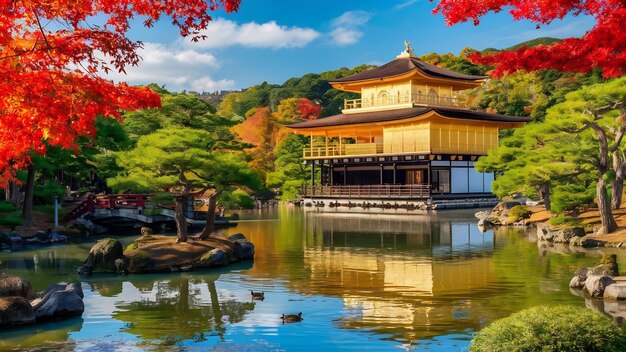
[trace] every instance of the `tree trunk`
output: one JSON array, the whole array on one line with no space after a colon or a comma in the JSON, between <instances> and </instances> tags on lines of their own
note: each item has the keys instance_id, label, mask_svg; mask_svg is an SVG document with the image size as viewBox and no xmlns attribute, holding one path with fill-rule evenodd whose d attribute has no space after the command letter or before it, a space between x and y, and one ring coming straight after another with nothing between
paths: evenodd
<instances>
[{"instance_id":1,"label":"tree trunk","mask_svg":"<svg viewBox=\"0 0 626 352\"><path fill-rule=\"evenodd\" d=\"M550 194L551 190L549 184L546 184L542 186L541 192L541 196L544 202L544 206L547 211L551 211L551 205Z\"/></svg>"},{"instance_id":2,"label":"tree trunk","mask_svg":"<svg viewBox=\"0 0 626 352\"><path fill-rule=\"evenodd\" d=\"M607 234L617 229L617 226L614 219L612 214L610 201L607 194L607 190L603 175L600 175L598 180L596 189L598 201L598 205L602 227L602 234Z\"/></svg>"},{"instance_id":3,"label":"tree trunk","mask_svg":"<svg viewBox=\"0 0 626 352\"><path fill-rule=\"evenodd\" d=\"M215 228L215 210L218 194L214 192L209 198L207 213L206 222L205 226L200 236L203 239L207 239L213 232Z\"/></svg>"},{"instance_id":4,"label":"tree trunk","mask_svg":"<svg viewBox=\"0 0 626 352\"><path fill-rule=\"evenodd\" d=\"M625 171L624 158L623 153L619 150L615 150L613 154L612 166L615 173L615 178L612 183L611 206L611 210L620 209L621 205L622 198L623 192Z\"/></svg>"},{"instance_id":5,"label":"tree trunk","mask_svg":"<svg viewBox=\"0 0 626 352\"><path fill-rule=\"evenodd\" d=\"M175 196L176 203L175 210L175 218L177 230L177 238L178 236L177 242L187 242L188 237L187 228L187 224L186 219L184 215L184 208L185 196Z\"/></svg>"},{"instance_id":6,"label":"tree trunk","mask_svg":"<svg viewBox=\"0 0 626 352\"><path fill-rule=\"evenodd\" d=\"M25 220L28 225L32 222L32 217L33 195L34 191L35 169L34 165L30 164L27 169L27 178L25 186L25 195L23 207L22 216Z\"/></svg>"}]
</instances>

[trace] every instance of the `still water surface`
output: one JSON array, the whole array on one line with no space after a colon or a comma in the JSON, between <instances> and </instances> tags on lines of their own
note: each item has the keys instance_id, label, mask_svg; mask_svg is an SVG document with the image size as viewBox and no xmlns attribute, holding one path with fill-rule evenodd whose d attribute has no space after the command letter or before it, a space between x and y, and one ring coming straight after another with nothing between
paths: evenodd
<instances>
[{"instance_id":1,"label":"still water surface","mask_svg":"<svg viewBox=\"0 0 626 352\"><path fill-rule=\"evenodd\" d=\"M85 296L85 312L81 318L31 327L0 331L0 350L113 351L173 350L178 351L458 351L467 350L473 334L492 321L528 307L540 304L562 303L584 306L583 300L570 294L567 285L575 269L596 263L601 253L597 251L564 254L554 250L539 249L532 237L517 229L480 232L472 211L447 211L422 215L388 215L303 213L301 209L284 207L273 210L245 214L237 227L224 230L227 234L242 232L256 245L255 260L218 270L134 276L95 275L81 280ZM91 243L87 243L0 254L0 271L28 278L37 291L62 280L76 280L75 269L86 257ZM302 312L304 320L300 323L282 325L280 315ZM265 292L265 301L251 301L250 290ZM134 237L121 237L122 243L129 243Z\"/></svg>"}]
</instances>

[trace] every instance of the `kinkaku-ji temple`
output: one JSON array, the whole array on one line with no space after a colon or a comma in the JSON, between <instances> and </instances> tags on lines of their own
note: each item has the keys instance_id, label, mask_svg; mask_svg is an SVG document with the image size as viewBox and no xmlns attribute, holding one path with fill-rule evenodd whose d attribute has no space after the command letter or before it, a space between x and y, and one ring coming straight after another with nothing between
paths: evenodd
<instances>
[{"instance_id":1,"label":"kinkaku-ji temple","mask_svg":"<svg viewBox=\"0 0 626 352\"><path fill-rule=\"evenodd\" d=\"M499 130L519 127L529 121L529 117L516 117L471 110L458 98L458 91L480 87L489 77L463 74L429 64L418 59L406 41L406 49L392 61L381 66L329 82L335 89L362 94L360 99L346 100L341 114L315 120L296 123L288 126L293 132L310 137L311 145L303 150L303 161L312 165L311 184L303 189L304 203L335 206L358 204L367 204L373 207L394 203L409 207L424 206L444 208L474 206L483 206L494 199L491 189L494 173L478 173L474 168L476 160L498 145Z\"/></svg>"}]
</instances>

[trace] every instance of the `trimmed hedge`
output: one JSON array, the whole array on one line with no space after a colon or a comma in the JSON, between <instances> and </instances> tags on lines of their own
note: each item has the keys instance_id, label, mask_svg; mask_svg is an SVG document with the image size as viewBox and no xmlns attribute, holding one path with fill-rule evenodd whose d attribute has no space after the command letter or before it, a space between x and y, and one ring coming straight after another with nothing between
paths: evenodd
<instances>
[{"instance_id":1,"label":"trimmed hedge","mask_svg":"<svg viewBox=\"0 0 626 352\"><path fill-rule=\"evenodd\" d=\"M507 218L507 222L510 223L521 221L521 220L530 218L532 214L532 210L531 212L526 206L519 205L515 205L517 206L514 206L509 210Z\"/></svg>"},{"instance_id":2,"label":"trimmed hedge","mask_svg":"<svg viewBox=\"0 0 626 352\"><path fill-rule=\"evenodd\" d=\"M560 305L562 306L539 306L523 310L512 315L494 322L476 334L469 350L473 352L510 352L533 351L551 352L564 351L597 352L617 352L626 351L626 333L624 329L614 324L610 318L585 308Z\"/></svg>"}]
</instances>

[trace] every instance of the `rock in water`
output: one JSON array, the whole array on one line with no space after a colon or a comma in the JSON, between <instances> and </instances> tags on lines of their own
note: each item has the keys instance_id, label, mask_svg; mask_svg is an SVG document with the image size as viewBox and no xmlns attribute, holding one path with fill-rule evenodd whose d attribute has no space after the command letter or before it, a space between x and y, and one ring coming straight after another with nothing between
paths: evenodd
<instances>
[{"instance_id":1,"label":"rock in water","mask_svg":"<svg viewBox=\"0 0 626 352\"><path fill-rule=\"evenodd\" d=\"M4 274L0 274L0 297L4 297L17 296L27 298L32 287L30 283L26 280L16 276L9 276Z\"/></svg>"},{"instance_id":2,"label":"rock in water","mask_svg":"<svg viewBox=\"0 0 626 352\"><path fill-rule=\"evenodd\" d=\"M603 275L589 275L586 280L584 286L584 290L592 297L602 297L606 288L616 282L609 276Z\"/></svg>"},{"instance_id":3,"label":"rock in water","mask_svg":"<svg viewBox=\"0 0 626 352\"><path fill-rule=\"evenodd\" d=\"M577 270L574 277L570 280L569 287L577 289L582 289L584 286L588 276L590 273L590 269L588 268L582 268L578 270Z\"/></svg>"},{"instance_id":4,"label":"rock in water","mask_svg":"<svg viewBox=\"0 0 626 352\"><path fill-rule=\"evenodd\" d=\"M234 256L242 260L247 259L253 259L255 252L255 248L253 244L244 239L245 240L237 240L234 245L233 252Z\"/></svg>"},{"instance_id":5,"label":"rock in water","mask_svg":"<svg viewBox=\"0 0 626 352\"><path fill-rule=\"evenodd\" d=\"M232 241L245 240L247 240L245 236L244 235L240 233L238 233L228 236L228 239Z\"/></svg>"},{"instance_id":6,"label":"rock in water","mask_svg":"<svg viewBox=\"0 0 626 352\"><path fill-rule=\"evenodd\" d=\"M117 270L115 262L118 259L122 259L124 258L122 245L118 240L110 238L106 238L99 241L91 248L87 259L84 264L80 267L78 269L79 274L84 274L88 275L92 272L116 272Z\"/></svg>"},{"instance_id":7,"label":"rock in water","mask_svg":"<svg viewBox=\"0 0 626 352\"><path fill-rule=\"evenodd\" d=\"M60 283L51 286L44 292L41 299L35 301L33 306L37 321L44 321L61 319L76 316L82 315L84 308L83 298L84 296L80 285L76 283Z\"/></svg>"},{"instance_id":8,"label":"rock in water","mask_svg":"<svg viewBox=\"0 0 626 352\"><path fill-rule=\"evenodd\" d=\"M215 248L202 255L198 261L197 264L198 267L212 267L228 265L229 261L227 253L220 249Z\"/></svg>"},{"instance_id":9,"label":"rock in water","mask_svg":"<svg viewBox=\"0 0 626 352\"><path fill-rule=\"evenodd\" d=\"M28 300L22 297L0 297L0 327L4 327L25 324L35 322L35 314Z\"/></svg>"},{"instance_id":10,"label":"rock in water","mask_svg":"<svg viewBox=\"0 0 626 352\"><path fill-rule=\"evenodd\" d=\"M625 300L626 298L626 284L624 283L617 283L606 287L603 296L604 299L613 300Z\"/></svg>"}]
</instances>

